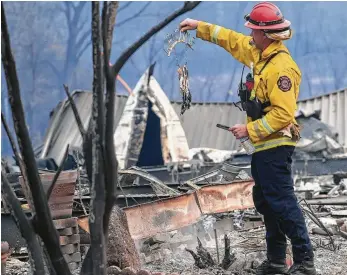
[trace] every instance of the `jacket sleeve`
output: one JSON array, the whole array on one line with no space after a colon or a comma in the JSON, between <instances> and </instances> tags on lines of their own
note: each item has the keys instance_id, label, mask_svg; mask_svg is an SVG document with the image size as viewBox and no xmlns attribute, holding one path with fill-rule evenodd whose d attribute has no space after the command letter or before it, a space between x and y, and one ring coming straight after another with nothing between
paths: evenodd
<instances>
[{"instance_id":1,"label":"jacket sleeve","mask_svg":"<svg viewBox=\"0 0 347 275\"><path fill-rule=\"evenodd\" d=\"M297 91L298 83L294 83L299 79L295 79L295 75L289 70L285 70L271 75L267 80L267 88L269 92L269 98L271 105L271 109L263 118L247 123L247 129L252 142L257 142L289 125L294 120L296 107Z\"/></svg>"},{"instance_id":2,"label":"jacket sleeve","mask_svg":"<svg viewBox=\"0 0 347 275\"><path fill-rule=\"evenodd\" d=\"M251 62L255 63L255 60L259 59L259 53L254 46L250 45L251 37L242 34L232 30L224 28L220 26L200 21L197 28L196 36L202 39L213 43L218 45L222 47L232 55L235 59L249 67Z\"/></svg>"}]
</instances>

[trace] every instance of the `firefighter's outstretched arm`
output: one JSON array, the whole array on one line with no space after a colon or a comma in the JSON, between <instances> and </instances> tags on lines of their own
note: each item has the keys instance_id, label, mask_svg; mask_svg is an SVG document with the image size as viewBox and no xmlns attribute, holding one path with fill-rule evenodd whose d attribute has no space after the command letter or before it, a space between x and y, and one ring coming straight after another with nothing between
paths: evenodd
<instances>
[{"instance_id":1,"label":"firefighter's outstretched arm","mask_svg":"<svg viewBox=\"0 0 347 275\"><path fill-rule=\"evenodd\" d=\"M296 89L295 81L300 81L298 75L289 69L278 73L275 73L267 79L267 84L269 94L269 98L271 105L271 110L264 115L262 118L248 123L247 128L250 138L253 142L257 142L274 133L284 128L294 121L296 106L296 96L298 92Z\"/></svg>"},{"instance_id":2,"label":"firefighter's outstretched arm","mask_svg":"<svg viewBox=\"0 0 347 275\"><path fill-rule=\"evenodd\" d=\"M251 36L247 36L232 30L216 25L205 22L192 19L186 19L180 23L180 27L181 31L192 30L196 29L196 36L202 39L213 43L218 45L222 47L232 55L235 59L249 67L251 62L255 63L255 61L259 59L259 51L255 47L250 44L251 39L252 40Z\"/></svg>"}]
</instances>

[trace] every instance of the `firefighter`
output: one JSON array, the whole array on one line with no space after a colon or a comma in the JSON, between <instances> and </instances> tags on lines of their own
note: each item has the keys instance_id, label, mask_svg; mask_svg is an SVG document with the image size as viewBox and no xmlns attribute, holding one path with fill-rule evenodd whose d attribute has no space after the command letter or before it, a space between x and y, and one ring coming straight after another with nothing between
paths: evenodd
<instances>
[{"instance_id":1,"label":"firefighter","mask_svg":"<svg viewBox=\"0 0 347 275\"><path fill-rule=\"evenodd\" d=\"M232 30L213 24L188 18L180 23L180 31L196 30L196 36L200 39L214 43L228 51L232 56L251 70L251 78L246 85L246 97L239 94L244 104L247 114L247 125L238 124L229 129L237 139L249 137L255 147L255 151L252 156L251 169L255 184L253 188L253 199L257 211L263 215L266 229L267 258L258 268L255 274L273 274L312 275L316 274L313 258L313 251L304 217L294 193L293 181L291 171L292 155L300 135L298 125L295 119L296 102L298 98L301 79L301 72L291 56L283 41L292 38L291 22L285 19L277 6L267 1L254 6L250 14L245 16L246 21L245 26L251 29L251 35L247 36ZM286 235L291 241L294 264L288 269L286 263L286 252L287 242Z\"/></svg>"}]
</instances>

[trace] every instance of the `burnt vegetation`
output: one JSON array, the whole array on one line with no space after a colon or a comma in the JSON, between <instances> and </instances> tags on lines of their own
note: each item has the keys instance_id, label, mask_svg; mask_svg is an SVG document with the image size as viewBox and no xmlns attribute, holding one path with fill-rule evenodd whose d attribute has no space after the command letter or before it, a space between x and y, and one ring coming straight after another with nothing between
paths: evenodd
<instances>
[{"instance_id":1,"label":"burnt vegetation","mask_svg":"<svg viewBox=\"0 0 347 275\"><path fill-rule=\"evenodd\" d=\"M93 98L91 119L87 129L84 128L73 100L69 93L68 86L64 85L64 89L73 107L74 113L83 141L83 150L86 168L90 184L91 194L91 211L89 217L90 238L91 244L81 268L81 274L107 274L108 262L123 268L127 266L136 269L140 268L139 257L129 231L124 213L115 203L117 197L116 186L118 179L118 166L113 139L114 135L115 78L128 60L145 42L179 16L195 8L201 2L185 2L183 6L151 29L121 54L117 61L109 67L112 41L118 6L118 2L104 2L100 17L100 2L91 2L92 8L91 36L93 59ZM38 171L34 153L25 118L15 60L11 49L10 36L7 24L4 4L1 2L2 60L7 85L8 97L11 108L15 137L11 136L9 128L2 113L2 121L10 140L13 151L20 165L21 172L33 203L32 208L32 218L28 218L23 211L18 200L7 179L4 171L2 171L2 187L3 199L10 210L28 246L30 262L34 274L72 274L63 256L60 246L58 233L54 225L48 203L48 199L61 170L64 159L46 194L45 192ZM115 259L109 259L107 248L110 219L113 223L112 228L120 233L112 241L120 244Z\"/></svg>"}]
</instances>

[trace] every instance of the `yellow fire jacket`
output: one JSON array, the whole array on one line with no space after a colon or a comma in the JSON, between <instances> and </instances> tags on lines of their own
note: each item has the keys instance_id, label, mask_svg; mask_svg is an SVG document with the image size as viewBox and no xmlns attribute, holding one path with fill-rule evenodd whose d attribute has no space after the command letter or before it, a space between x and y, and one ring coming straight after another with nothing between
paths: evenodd
<instances>
[{"instance_id":1,"label":"yellow fire jacket","mask_svg":"<svg viewBox=\"0 0 347 275\"><path fill-rule=\"evenodd\" d=\"M255 94L262 103L266 102L270 102L270 106L264 109L267 114L260 119L254 121L249 117L247 117L247 129L251 140L256 150L256 152L284 145L290 145L295 146L296 142L291 137L285 136L279 131L287 127L292 124L297 125L295 118L296 103L299 93L299 88L301 81L301 72L289 53L282 41L275 41L268 46L263 52L250 44L251 37L220 26L200 21L198 25L196 36L202 39L216 44L222 47L232 55L236 59L250 68L253 62L254 88ZM270 57L279 51L286 51L288 54L281 52L274 56L259 75L259 72Z\"/></svg>"}]
</instances>

